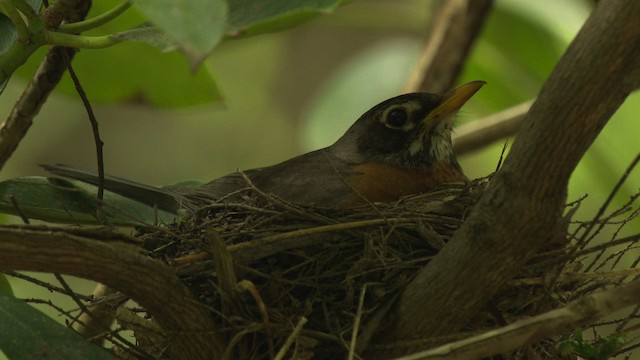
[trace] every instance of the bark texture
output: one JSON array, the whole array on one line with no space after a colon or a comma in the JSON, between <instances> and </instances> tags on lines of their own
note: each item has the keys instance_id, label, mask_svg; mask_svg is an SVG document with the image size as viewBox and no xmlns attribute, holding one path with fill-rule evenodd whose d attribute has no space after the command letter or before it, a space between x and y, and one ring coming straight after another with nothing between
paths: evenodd
<instances>
[{"instance_id":1,"label":"bark texture","mask_svg":"<svg viewBox=\"0 0 640 360\"><path fill-rule=\"evenodd\" d=\"M640 66L640 28L636 22L640 17L640 1L602 0L598 5L554 70L527 116L502 169L496 174L484 195L461 228L439 254L424 268L401 296L395 309L392 324L379 334L376 342L392 343L398 341L442 335L458 330L483 307L495 292L516 273L536 250L556 236L564 236L562 216L568 180L580 159L612 115L638 82L636 68ZM405 348L398 352L392 351L371 352L366 358L384 358L417 350Z\"/></svg>"}]
</instances>

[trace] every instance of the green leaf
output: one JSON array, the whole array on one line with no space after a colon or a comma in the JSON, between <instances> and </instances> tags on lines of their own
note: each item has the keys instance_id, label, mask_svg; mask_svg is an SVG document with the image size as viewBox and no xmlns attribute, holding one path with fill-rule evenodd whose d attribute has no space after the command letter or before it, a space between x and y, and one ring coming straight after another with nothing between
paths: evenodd
<instances>
[{"instance_id":1,"label":"green leaf","mask_svg":"<svg viewBox=\"0 0 640 360\"><path fill-rule=\"evenodd\" d=\"M104 349L92 344L73 331L58 323L27 304L23 301L4 294L0 293L0 347L10 359L114 359L116 358Z\"/></svg>"},{"instance_id":2,"label":"green leaf","mask_svg":"<svg viewBox=\"0 0 640 360\"><path fill-rule=\"evenodd\" d=\"M331 12L345 1L343 0L265 0L261 1L249 0L233 0L229 2L229 14L227 30L227 34L232 37L249 36L269 32L279 31L293 27L309 19L322 14L326 14Z\"/></svg>"},{"instance_id":3,"label":"green leaf","mask_svg":"<svg viewBox=\"0 0 640 360\"><path fill-rule=\"evenodd\" d=\"M137 6L153 23L175 41L179 49L187 58L194 69L207 57L224 36L227 14L227 3L223 0L136 0Z\"/></svg>"},{"instance_id":4,"label":"green leaf","mask_svg":"<svg viewBox=\"0 0 640 360\"><path fill-rule=\"evenodd\" d=\"M74 58L73 65L90 100L95 103L108 103L128 101L164 107L182 107L209 104L221 100L222 96L214 78L207 67L202 67L195 74L191 74L183 56L179 52L162 53L156 48L141 43L127 42L106 49L81 51ZM136 7L132 7L112 21L84 34L88 36L100 36L117 33L134 28L147 20ZM47 49L43 48L35 53L15 74L29 80L37 68ZM93 2L89 17L101 14L111 9L123 0L102 0ZM77 94L73 84L66 75L56 89L77 98Z\"/></svg>"},{"instance_id":5,"label":"green leaf","mask_svg":"<svg viewBox=\"0 0 640 360\"><path fill-rule=\"evenodd\" d=\"M144 25L130 30L109 35L109 37L122 41L139 42L154 46L163 51L170 51L175 50L176 46L175 42L168 37L163 31L155 27Z\"/></svg>"},{"instance_id":6,"label":"green leaf","mask_svg":"<svg viewBox=\"0 0 640 360\"><path fill-rule=\"evenodd\" d=\"M13 296L13 290L10 283L5 274L0 274L0 294L4 294L6 295Z\"/></svg>"},{"instance_id":7,"label":"green leaf","mask_svg":"<svg viewBox=\"0 0 640 360\"><path fill-rule=\"evenodd\" d=\"M11 200L13 196L21 211L29 218L60 223L99 224L96 214L98 205L95 195L97 188L92 185L55 178L37 177L21 177L0 182L0 212L18 215L20 214ZM110 192L105 192L103 210L108 220L115 225L128 225L153 224L157 222L172 223L177 216L166 212L157 210L135 201Z\"/></svg>"}]
</instances>

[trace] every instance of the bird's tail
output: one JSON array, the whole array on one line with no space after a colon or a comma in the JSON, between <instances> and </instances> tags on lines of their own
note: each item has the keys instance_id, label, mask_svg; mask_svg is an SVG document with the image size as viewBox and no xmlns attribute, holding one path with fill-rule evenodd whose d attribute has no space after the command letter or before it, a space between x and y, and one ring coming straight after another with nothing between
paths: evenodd
<instances>
[{"instance_id":1,"label":"bird's tail","mask_svg":"<svg viewBox=\"0 0 640 360\"><path fill-rule=\"evenodd\" d=\"M179 195L154 186L147 185L112 176L104 176L104 189L150 206L173 213L178 213L180 201ZM97 186L99 182L99 178L96 172L80 169L65 165L59 164L53 165L41 164L40 166L52 174L77 180Z\"/></svg>"}]
</instances>

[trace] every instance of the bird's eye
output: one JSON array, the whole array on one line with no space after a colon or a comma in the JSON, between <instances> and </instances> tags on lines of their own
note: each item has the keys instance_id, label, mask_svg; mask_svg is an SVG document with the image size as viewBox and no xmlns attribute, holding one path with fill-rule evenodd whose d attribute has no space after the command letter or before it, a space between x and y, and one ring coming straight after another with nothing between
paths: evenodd
<instances>
[{"instance_id":1,"label":"bird's eye","mask_svg":"<svg viewBox=\"0 0 640 360\"><path fill-rule=\"evenodd\" d=\"M388 125L394 127L401 127L407 122L408 118L407 112L403 109L399 108L397 108L392 110L387 114L387 118L386 120Z\"/></svg>"}]
</instances>

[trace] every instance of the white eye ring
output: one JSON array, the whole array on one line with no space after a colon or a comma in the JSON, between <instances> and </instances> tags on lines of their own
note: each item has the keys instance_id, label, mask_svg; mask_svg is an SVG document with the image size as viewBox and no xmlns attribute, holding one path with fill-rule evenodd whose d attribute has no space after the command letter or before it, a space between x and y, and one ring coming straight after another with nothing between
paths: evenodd
<instances>
[{"instance_id":1,"label":"white eye ring","mask_svg":"<svg viewBox=\"0 0 640 360\"><path fill-rule=\"evenodd\" d=\"M380 120L386 127L392 129L397 130L401 130L405 132L409 132L414 128L416 124L414 122L410 121L411 111L412 110L410 106L402 105L404 106L394 106L389 108L384 111Z\"/></svg>"},{"instance_id":2,"label":"white eye ring","mask_svg":"<svg viewBox=\"0 0 640 360\"><path fill-rule=\"evenodd\" d=\"M396 128L401 128L407 123L409 119L409 115L407 114L406 110L400 107L396 107L389 110L386 114L385 122L391 127Z\"/></svg>"}]
</instances>

